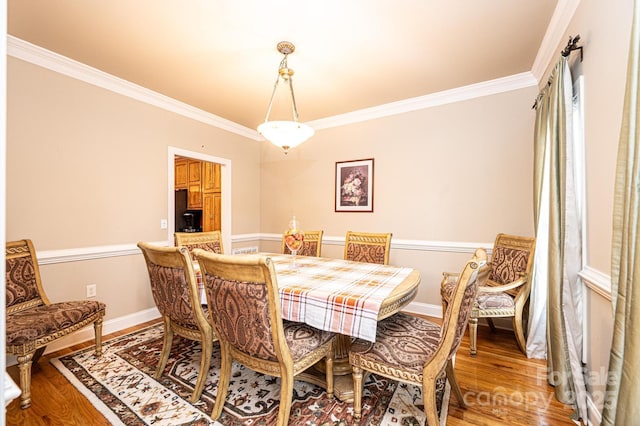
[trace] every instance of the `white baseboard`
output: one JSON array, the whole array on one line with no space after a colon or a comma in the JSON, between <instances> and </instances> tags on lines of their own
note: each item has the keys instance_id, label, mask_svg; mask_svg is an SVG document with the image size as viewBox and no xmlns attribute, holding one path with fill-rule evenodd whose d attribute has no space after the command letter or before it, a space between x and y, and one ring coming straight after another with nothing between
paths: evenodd
<instances>
[{"instance_id":1,"label":"white baseboard","mask_svg":"<svg viewBox=\"0 0 640 426\"><path fill-rule=\"evenodd\" d=\"M103 326L103 336L115 332L155 319L159 318L160 314L156 307L120 317L104 321ZM94 330L92 325L69 336L62 338L47 346L45 353L54 352L85 341L94 339Z\"/></svg>"},{"instance_id":2,"label":"white baseboard","mask_svg":"<svg viewBox=\"0 0 640 426\"><path fill-rule=\"evenodd\" d=\"M436 305L419 302L411 302L402 310L405 312L415 314L428 316L436 318L442 318L442 305Z\"/></svg>"},{"instance_id":3,"label":"white baseboard","mask_svg":"<svg viewBox=\"0 0 640 426\"><path fill-rule=\"evenodd\" d=\"M103 323L103 336L112 333L149 321L159 318L160 314L156 307L120 317L108 320ZM81 343L94 339L94 330L92 325L77 332L58 340L47 346L45 354L53 352ZM442 317L441 306L417 302L411 302L404 310L408 312L440 318ZM11 366L17 364L16 356L7 355L7 366Z\"/></svg>"},{"instance_id":4,"label":"white baseboard","mask_svg":"<svg viewBox=\"0 0 640 426\"><path fill-rule=\"evenodd\" d=\"M108 320L103 323L103 336L115 332L161 317L159 312L156 307L120 317ZM94 339L94 330L92 325L72 334L60 339L47 346L44 354L54 352L81 343ZM441 306L417 302L411 302L403 311L439 318L442 318ZM7 366L15 365L17 362L15 356L7 356Z\"/></svg>"},{"instance_id":5,"label":"white baseboard","mask_svg":"<svg viewBox=\"0 0 640 426\"><path fill-rule=\"evenodd\" d=\"M149 321L159 318L160 314L156 307L120 317L104 321L103 326L103 336L115 332ZM45 354L53 352L81 343L95 339L93 324L70 335L55 341L46 347ZM15 356L7 355L6 364L8 366L16 365L17 361Z\"/></svg>"},{"instance_id":6,"label":"white baseboard","mask_svg":"<svg viewBox=\"0 0 640 426\"><path fill-rule=\"evenodd\" d=\"M441 305L436 305L418 302L412 302L404 308L403 311L409 313L428 316L436 318L441 318L443 317ZM494 318L494 324L497 329L512 331L512 320L509 318ZM485 321L481 321L478 326L487 326Z\"/></svg>"}]
</instances>

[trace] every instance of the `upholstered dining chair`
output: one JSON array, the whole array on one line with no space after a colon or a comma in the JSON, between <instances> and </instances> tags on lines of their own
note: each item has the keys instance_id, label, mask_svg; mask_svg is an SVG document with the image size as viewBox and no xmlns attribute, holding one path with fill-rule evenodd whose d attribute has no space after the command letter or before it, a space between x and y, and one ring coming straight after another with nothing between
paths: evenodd
<instances>
[{"instance_id":1,"label":"upholstered dining chair","mask_svg":"<svg viewBox=\"0 0 640 426\"><path fill-rule=\"evenodd\" d=\"M428 426L438 425L436 390L437 380L442 377L448 379L461 407L467 408L456 379L452 360L460 345L478 287L478 272L488 257L483 249L478 249L464 267L453 291L451 301L440 325L423 318L402 313L398 313L379 322L377 329L375 343L356 338L352 343L349 353L349 360L353 370L354 396L354 421L359 422L361 416L363 384L363 370L403 382L413 384L422 387L423 406Z\"/></svg>"},{"instance_id":2,"label":"upholstered dining chair","mask_svg":"<svg viewBox=\"0 0 640 426\"><path fill-rule=\"evenodd\" d=\"M347 231L345 236L344 259L353 261L374 263L388 265L389 261L389 256L392 233L375 233Z\"/></svg>"},{"instance_id":3,"label":"upholstered dining chair","mask_svg":"<svg viewBox=\"0 0 640 426\"><path fill-rule=\"evenodd\" d=\"M491 260L487 265L489 272L488 278L483 284L479 286L478 295L472 309L469 322L470 350L472 356L477 355L477 335L478 319L482 318L486 319L492 331L496 331L493 318L500 317L511 317L513 329L519 349L526 355L526 342L524 328L524 322L526 318L531 285L531 276L536 240L532 237L518 236L501 233L496 236L491 255ZM441 285L441 295L444 310L449 302L451 292L457 278L457 274L450 274L445 272Z\"/></svg>"},{"instance_id":4,"label":"upholstered dining chair","mask_svg":"<svg viewBox=\"0 0 640 426\"><path fill-rule=\"evenodd\" d=\"M67 301L51 303L45 293L42 283L35 249L31 239L6 242L5 258L6 262L5 282L6 306L6 352L17 357L20 379L21 398L20 403L21 408L28 408L31 404L31 371L32 363L36 363L48 344L92 324L95 332L95 356L102 356L102 325L106 307L104 303L95 300Z\"/></svg>"},{"instance_id":5,"label":"upholstered dining chair","mask_svg":"<svg viewBox=\"0 0 640 426\"><path fill-rule=\"evenodd\" d=\"M325 360L327 395L333 397L333 346L335 334L314 328L306 324L283 320L275 270L270 258L261 256L247 257L220 255L196 248L194 254L201 267L209 309L213 325L221 344L221 370L216 399L211 416L215 421L221 415L228 389L233 359L260 373L281 378L280 404L277 425L284 426L288 424L293 393L294 377L322 359Z\"/></svg>"},{"instance_id":6,"label":"upholstered dining chair","mask_svg":"<svg viewBox=\"0 0 640 426\"><path fill-rule=\"evenodd\" d=\"M221 254L224 253L221 232L219 231L209 231L207 232L177 232L174 234L175 240L175 245L181 247L186 247L191 254L193 260L193 249L199 248Z\"/></svg>"},{"instance_id":7,"label":"upholstered dining chair","mask_svg":"<svg viewBox=\"0 0 640 426\"><path fill-rule=\"evenodd\" d=\"M297 251L297 255L311 256L320 257L321 255L322 242L323 230L319 230L317 231L304 231L304 241L301 249ZM285 243L285 240L283 236L282 243L282 250L281 248L283 254L291 254L290 250Z\"/></svg>"},{"instance_id":8,"label":"upholstered dining chair","mask_svg":"<svg viewBox=\"0 0 640 426\"><path fill-rule=\"evenodd\" d=\"M160 378L166 366L171 350L174 334L201 343L202 350L198 377L191 398L192 404L199 400L208 374L212 353L212 345L217 339L208 319L208 315L201 303L192 261L186 247L162 247L139 241L138 246L143 253L149 275L152 294L156 305L163 319L164 331L163 347L154 377Z\"/></svg>"}]
</instances>

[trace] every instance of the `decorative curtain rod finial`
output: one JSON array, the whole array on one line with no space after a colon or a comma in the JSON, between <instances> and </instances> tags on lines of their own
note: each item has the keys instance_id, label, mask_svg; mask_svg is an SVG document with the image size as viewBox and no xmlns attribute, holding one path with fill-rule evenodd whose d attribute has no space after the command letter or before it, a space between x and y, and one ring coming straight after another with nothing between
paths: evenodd
<instances>
[{"instance_id":1,"label":"decorative curtain rod finial","mask_svg":"<svg viewBox=\"0 0 640 426\"><path fill-rule=\"evenodd\" d=\"M580 60L582 63L583 57L583 53L582 46L578 46L577 43L578 43L580 39L580 35L579 34L574 37L569 36L569 40L566 47L562 50L561 55L565 57L568 57L572 51L577 50L581 51L580 52Z\"/></svg>"}]
</instances>

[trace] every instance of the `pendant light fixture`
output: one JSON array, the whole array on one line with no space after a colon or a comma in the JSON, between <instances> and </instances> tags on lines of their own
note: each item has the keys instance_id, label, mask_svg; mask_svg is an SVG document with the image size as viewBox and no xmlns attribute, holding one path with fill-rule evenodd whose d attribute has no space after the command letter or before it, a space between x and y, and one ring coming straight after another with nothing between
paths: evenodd
<instances>
[{"instance_id":1,"label":"pendant light fixture","mask_svg":"<svg viewBox=\"0 0 640 426\"><path fill-rule=\"evenodd\" d=\"M298 121L298 115L294 93L292 79L294 71L287 66L287 56L295 51L295 47L291 42L283 41L277 44L277 50L284 55L279 67L277 79L276 79L264 122L258 126L257 131L269 141L275 145L283 149L286 155L288 150L304 142L314 134L314 130L309 126ZM275 93L281 81L289 87L293 114L293 121L282 120L278 121L268 121L271 111Z\"/></svg>"}]
</instances>

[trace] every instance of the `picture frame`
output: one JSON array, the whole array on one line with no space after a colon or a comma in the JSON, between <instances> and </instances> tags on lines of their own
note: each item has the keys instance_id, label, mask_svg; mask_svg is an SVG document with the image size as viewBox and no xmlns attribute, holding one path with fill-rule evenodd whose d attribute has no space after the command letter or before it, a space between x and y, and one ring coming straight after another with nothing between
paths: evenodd
<instances>
[{"instance_id":1,"label":"picture frame","mask_svg":"<svg viewBox=\"0 0 640 426\"><path fill-rule=\"evenodd\" d=\"M366 159L336 162L335 171L335 212L373 212L374 186L374 158Z\"/></svg>"}]
</instances>

